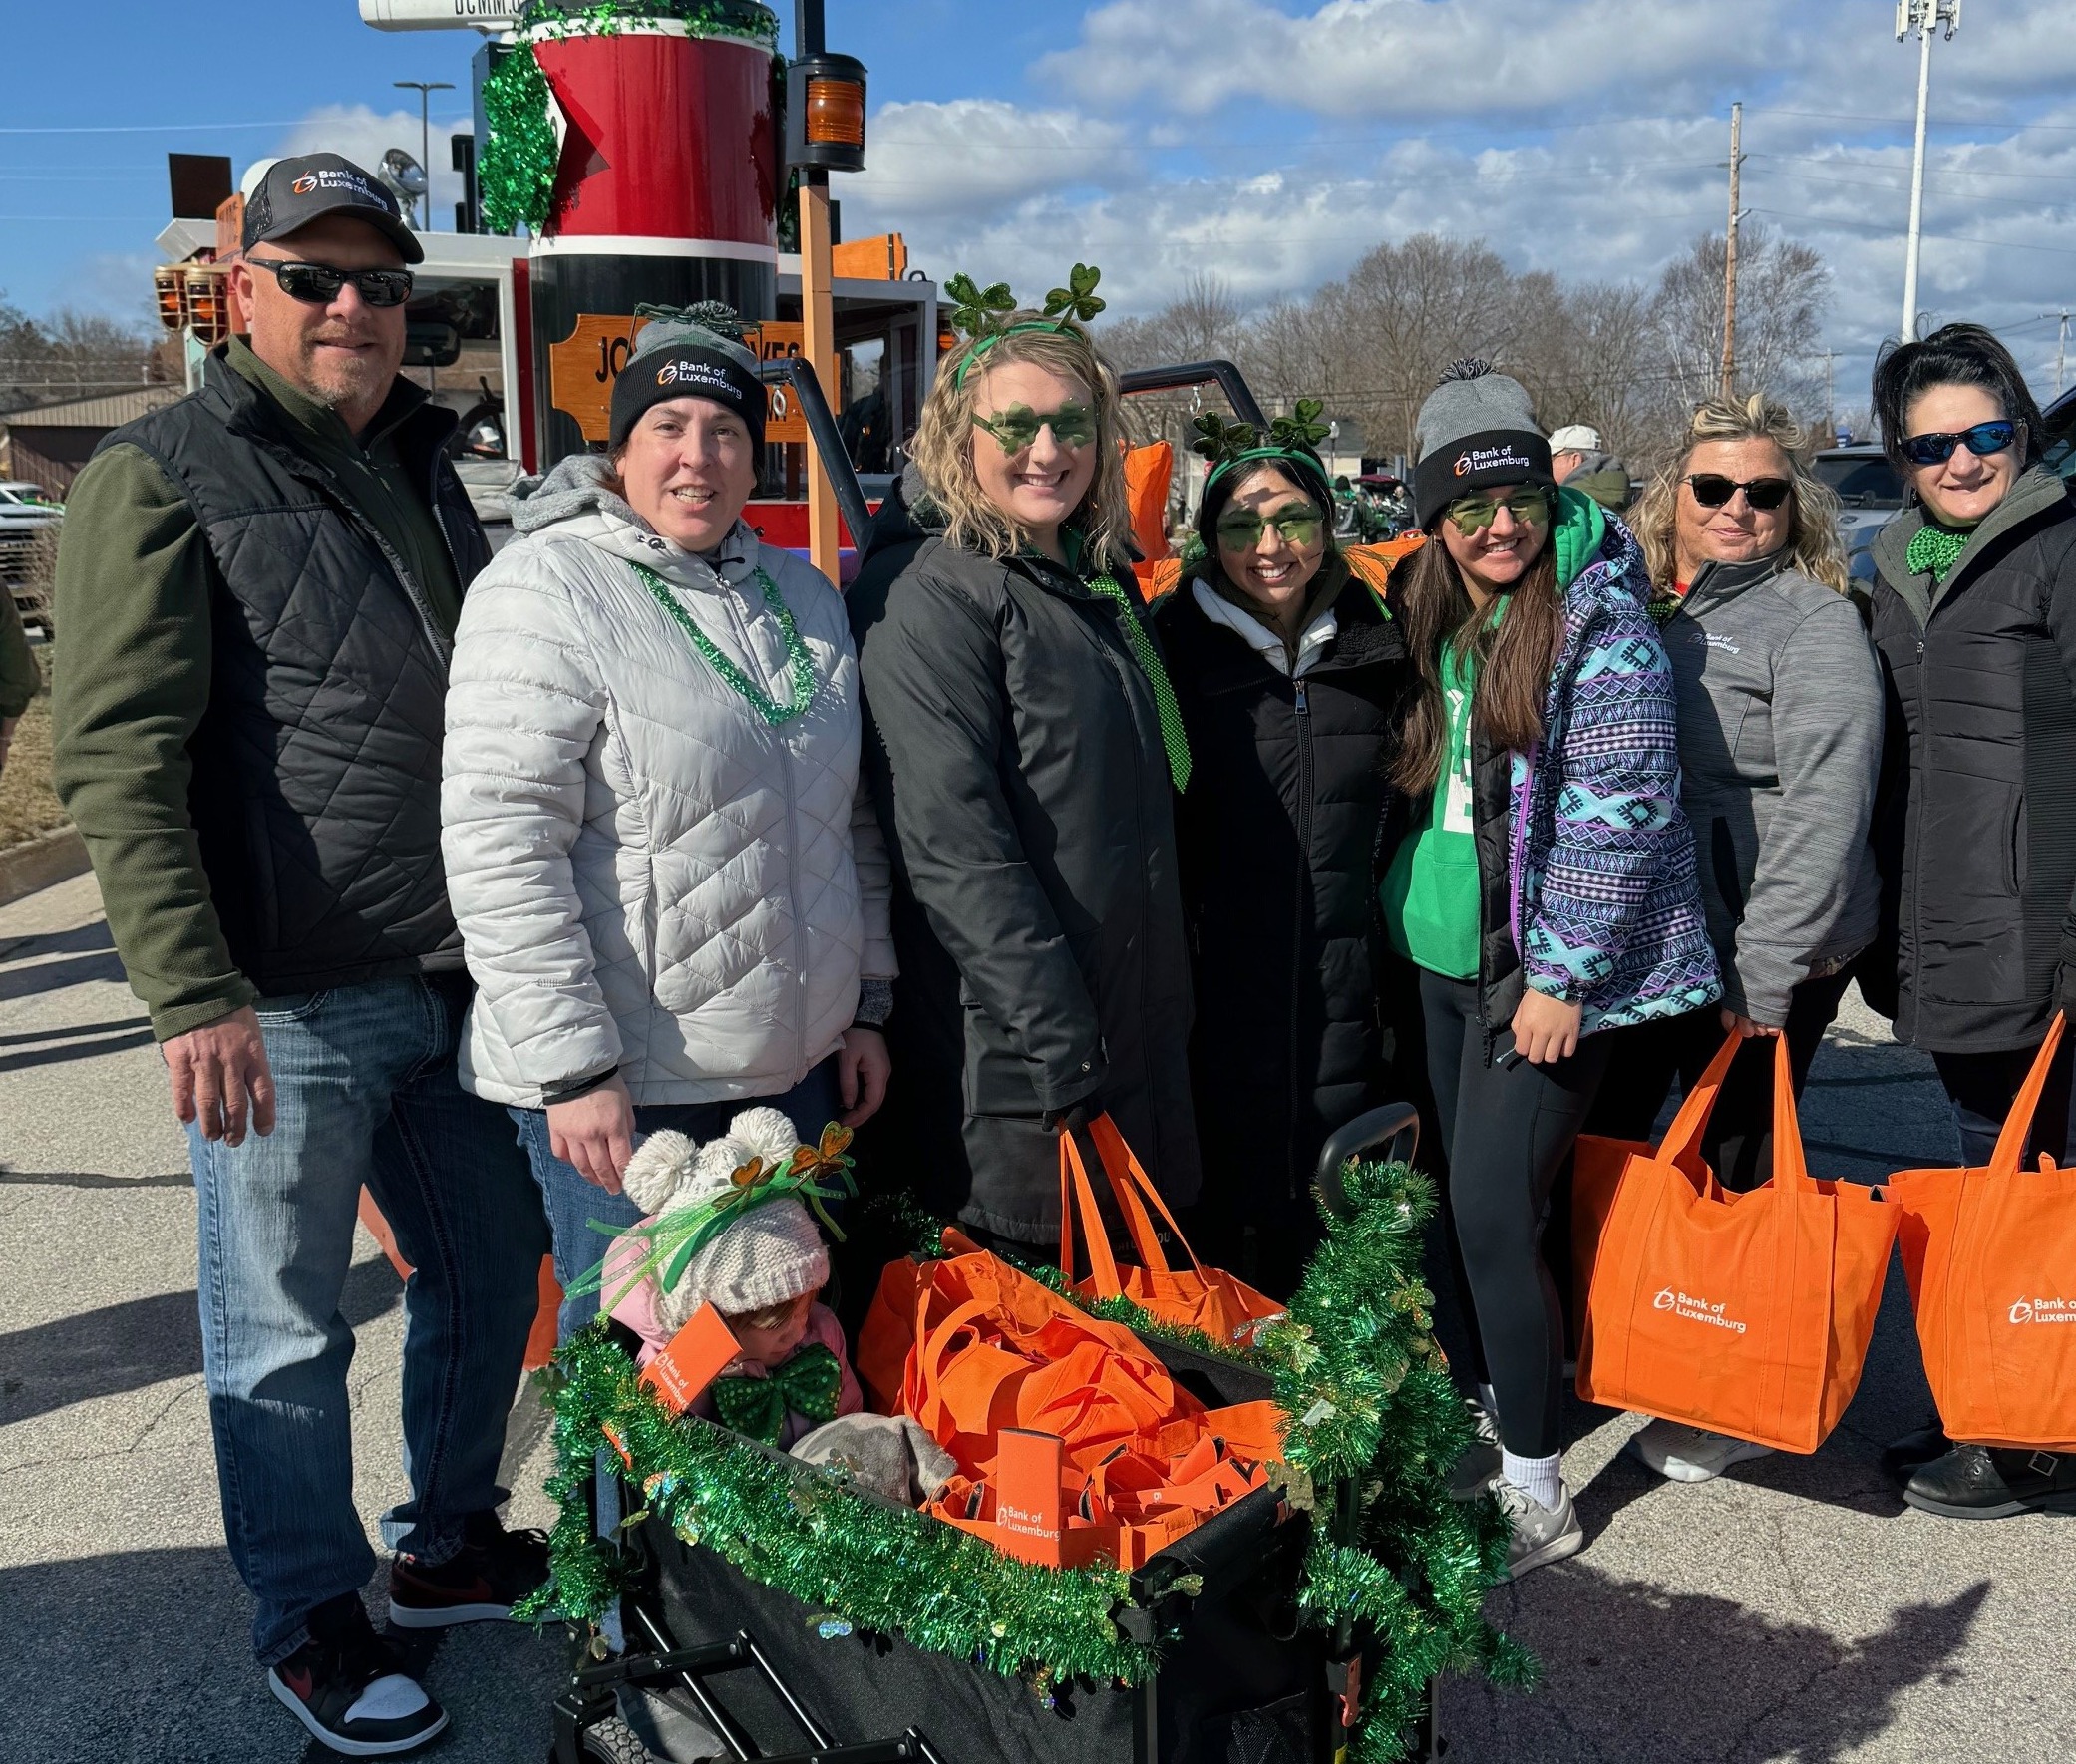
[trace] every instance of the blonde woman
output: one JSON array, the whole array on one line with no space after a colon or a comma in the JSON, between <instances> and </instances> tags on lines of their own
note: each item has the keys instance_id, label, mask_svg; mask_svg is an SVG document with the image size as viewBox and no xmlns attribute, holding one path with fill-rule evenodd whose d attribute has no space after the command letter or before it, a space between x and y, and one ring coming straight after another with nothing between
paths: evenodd
<instances>
[{"instance_id":1,"label":"blonde woman","mask_svg":"<svg viewBox=\"0 0 2076 1764\"><path fill-rule=\"evenodd\" d=\"M1173 1206L1195 1200L1200 1174L1189 1087L1190 980L1177 869L1172 793L1187 781L1189 758L1166 671L1132 589L1115 380L1078 320L1096 310L1092 272L1080 267L1049 313L1014 309L1006 289L949 283L969 340L942 363L911 448L912 463L867 536L862 570L848 597L866 699L866 768L895 861L894 936L901 972L887 1029L904 1085L876 1135L879 1158L911 1171L932 1208L980 1234L1027 1246L1058 1243L1058 1128L1107 1109Z\"/></svg>"},{"instance_id":2,"label":"blonde woman","mask_svg":"<svg viewBox=\"0 0 2076 1764\"><path fill-rule=\"evenodd\" d=\"M1877 934L1880 887L1869 839L1884 727L1882 686L1874 651L1854 602L1837 533L1835 498L1802 464L1808 436L1779 404L1757 393L1742 401L1710 400L1693 417L1681 452L1655 477L1635 513L1677 690L1682 806L1694 832L1704 907L1725 986L1721 1005L1623 1031L1591 1122L1592 1131L1645 1139L1676 1074L1691 1084L1731 1031L1747 1037L1715 1110L1706 1151L1726 1188L1746 1192L1770 1177L1774 1037L1785 1035L1797 1094L1849 982L1849 963ZM1702 1481L1766 1448L1656 1421L1633 1444L1644 1463L1677 1480Z\"/></svg>"}]
</instances>

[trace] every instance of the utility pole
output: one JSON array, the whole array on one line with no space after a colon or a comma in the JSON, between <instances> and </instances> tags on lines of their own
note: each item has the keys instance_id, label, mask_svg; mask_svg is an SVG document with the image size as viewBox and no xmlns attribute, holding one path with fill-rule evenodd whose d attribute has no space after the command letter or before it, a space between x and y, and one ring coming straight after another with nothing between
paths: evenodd
<instances>
[{"instance_id":1,"label":"utility pole","mask_svg":"<svg viewBox=\"0 0 2076 1764\"><path fill-rule=\"evenodd\" d=\"M829 172L823 168L802 166L799 176L799 245L802 268L803 351L833 409L842 410L834 336ZM834 484L829 467L811 447L808 500L811 562L833 582L839 580L840 529ZM825 54L824 0L796 0L796 55L802 61ZM854 543L863 545L863 535L853 534Z\"/></svg>"},{"instance_id":2,"label":"utility pole","mask_svg":"<svg viewBox=\"0 0 2076 1764\"><path fill-rule=\"evenodd\" d=\"M1827 349L1824 353L1826 365L1826 446L1836 439L1837 429L1835 411L1835 360L1838 352Z\"/></svg>"},{"instance_id":3,"label":"utility pole","mask_svg":"<svg viewBox=\"0 0 2076 1764\"><path fill-rule=\"evenodd\" d=\"M1919 37L1920 47L1911 188L1901 337L1905 342L1915 339L1917 324L1917 295L1931 37L1941 24L1949 42L1958 27L1961 0L1898 0L1896 36L1902 42L1915 29Z\"/></svg>"},{"instance_id":4,"label":"utility pole","mask_svg":"<svg viewBox=\"0 0 2076 1764\"><path fill-rule=\"evenodd\" d=\"M421 199L421 230L432 231L430 191L432 173L429 149L429 95L432 90L455 90L453 83L443 82L394 81L395 88L417 90L421 98L422 141L420 163L425 173L427 183L426 193Z\"/></svg>"},{"instance_id":5,"label":"utility pole","mask_svg":"<svg viewBox=\"0 0 2076 1764\"><path fill-rule=\"evenodd\" d=\"M2058 398L2063 390L2067 340L2071 313L2069 307L2063 306L2057 314L2044 316L2057 316L2059 323L2055 369L2055 393Z\"/></svg>"},{"instance_id":6,"label":"utility pole","mask_svg":"<svg viewBox=\"0 0 2076 1764\"><path fill-rule=\"evenodd\" d=\"M1736 303L1740 208L1741 137L1742 102L1735 102L1732 108L1729 171L1729 206L1726 241L1723 340L1721 370L1721 395L1727 400L1735 395Z\"/></svg>"}]
</instances>

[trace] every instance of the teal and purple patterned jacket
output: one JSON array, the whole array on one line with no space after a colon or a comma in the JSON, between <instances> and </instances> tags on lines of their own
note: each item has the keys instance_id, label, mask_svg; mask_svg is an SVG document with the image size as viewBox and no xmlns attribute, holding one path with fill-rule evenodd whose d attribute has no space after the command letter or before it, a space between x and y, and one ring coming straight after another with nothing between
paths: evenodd
<instances>
[{"instance_id":1,"label":"teal and purple patterned jacket","mask_svg":"<svg viewBox=\"0 0 2076 1764\"><path fill-rule=\"evenodd\" d=\"M1543 738L1528 754L1512 754L1508 812L1509 931L1529 987L1583 1006L1582 1034L1676 1014L1716 1001L1722 990L1699 896L1692 836L1682 812L1673 678L1668 657L1646 605L1648 578L1641 551L1623 525L1580 494L1564 490L1553 535L1564 608L1563 632L1546 700ZM1498 842L1479 838L1481 857Z\"/></svg>"}]
</instances>

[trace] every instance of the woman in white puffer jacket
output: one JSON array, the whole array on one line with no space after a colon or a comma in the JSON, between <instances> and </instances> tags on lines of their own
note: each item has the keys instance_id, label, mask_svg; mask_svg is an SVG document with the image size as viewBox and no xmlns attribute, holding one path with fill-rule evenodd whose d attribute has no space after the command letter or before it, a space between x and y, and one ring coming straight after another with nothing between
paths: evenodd
<instances>
[{"instance_id":1,"label":"woman in white puffer jacket","mask_svg":"<svg viewBox=\"0 0 2076 1764\"><path fill-rule=\"evenodd\" d=\"M515 538L471 587L455 642L444 749L443 850L450 893L477 989L461 1051L464 1086L510 1108L545 1196L562 1285L600 1260L606 1242L589 1225L626 1226L641 1216L618 1189L636 1135L670 1127L704 1141L752 1098L782 1109L809 1140L832 1118L856 1125L878 1108L890 1069L879 1025L890 1006L889 871L883 838L859 774L858 662L840 596L796 554L764 544L740 519L762 452L765 400L751 352L714 328L719 312L650 323L613 389L610 453L568 458L514 503ZM595 1312L594 1295L564 1304L564 1333Z\"/></svg>"}]
</instances>

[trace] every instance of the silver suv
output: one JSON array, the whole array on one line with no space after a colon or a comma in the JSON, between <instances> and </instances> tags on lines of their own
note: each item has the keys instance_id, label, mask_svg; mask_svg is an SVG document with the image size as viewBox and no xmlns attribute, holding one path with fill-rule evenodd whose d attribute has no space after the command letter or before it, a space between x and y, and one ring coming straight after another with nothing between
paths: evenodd
<instances>
[{"instance_id":1,"label":"silver suv","mask_svg":"<svg viewBox=\"0 0 2076 1764\"><path fill-rule=\"evenodd\" d=\"M1904 487L1900 475L1878 444L1866 443L1819 450L1812 463L1816 476L1837 494L1841 503L1840 533L1854 581L1872 584L1875 573L1871 550L1876 535L1903 507Z\"/></svg>"}]
</instances>

